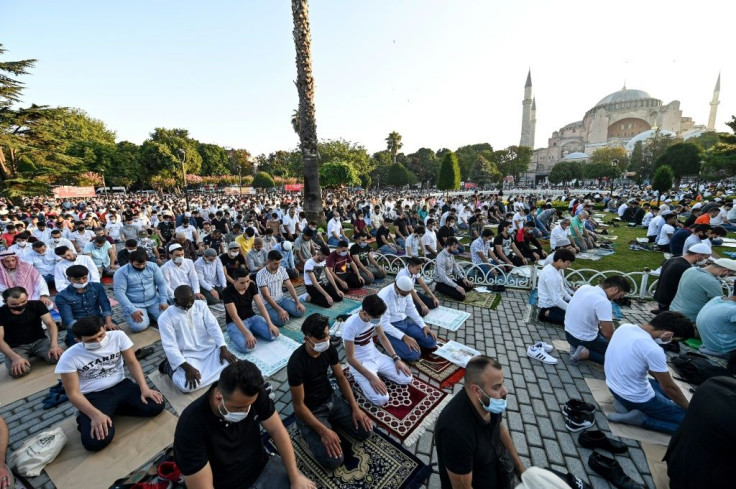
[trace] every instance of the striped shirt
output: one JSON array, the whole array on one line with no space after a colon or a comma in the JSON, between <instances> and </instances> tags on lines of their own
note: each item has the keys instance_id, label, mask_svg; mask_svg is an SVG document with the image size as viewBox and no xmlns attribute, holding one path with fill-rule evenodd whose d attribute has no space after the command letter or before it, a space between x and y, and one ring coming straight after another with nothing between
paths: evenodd
<instances>
[{"instance_id":1,"label":"striped shirt","mask_svg":"<svg viewBox=\"0 0 736 489\"><path fill-rule=\"evenodd\" d=\"M272 299L277 302L284 296L283 289L282 289L284 281L289 279L287 272L283 266L280 265L276 273L272 273L265 267L258 272L256 276L256 283L259 288L266 287L269 289L269 293Z\"/></svg>"},{"instance_id":2,"label":"striped shirt","mask_svg":"<svg viewBox=\"0 0 736 489\"><path fill-rule=\"evenodd\" d=\"M453 275L458 278L464 277L462 271L455 261L454 257L447 249L443 249L437 256L435 260L435 280L439 283L443 283L452 287L457 287L456 283L451 278Z\"/></svg>"},{"instance_id":3,"label":"striped shirt","mask_svg":"<svg viewBox=\"0 0 736 489\"><path fill-rule=\"evenodd\" d=\"M471 255L472 263L476 265L486 263L478 256L478 252L482 254L488 258L488 254L490 247L490 241L486 242L480 236L471 243L470 251Z\"/></svg>"}]
</instances>

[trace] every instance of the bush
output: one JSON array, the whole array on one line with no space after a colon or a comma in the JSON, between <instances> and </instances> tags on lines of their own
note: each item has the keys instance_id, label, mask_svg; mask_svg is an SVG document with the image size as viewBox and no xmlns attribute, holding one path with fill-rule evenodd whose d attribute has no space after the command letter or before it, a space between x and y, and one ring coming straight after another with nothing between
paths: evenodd
<instances>
[{"instance_id":1,"label":"bush","mask_svg":"<svg viewBox=\"0 0 736 489\"><path fill-rule=\"evenodd\" d=\"M319 170L320 184L324 187L337 187L343 185L352 186L360 184L360 180L354 167L343 161L334 160L323 164Z\"/></svg>"},{"instance_id":2,"label":"bush","mask_svg":"<svg viewBox=\"0 0 736 489\"><path fill-rule=\"evenodd\" d=\"M252 185L255 188L272 188L276 185L273 179L268 173L261 171L256 174L253 178Z\"/></svg>"},{"instance_id":3,"label":"bush","mask_svg":"<svg viewBox=\"0 0 736 489\"><path fill-rule=\"evenodd\" d=\"M459 189L461 180L460 169L457 156L452 152L448 152L445 156L440 167L437 182L437 190L455 190Z\"/></svg>"}]
</instances>

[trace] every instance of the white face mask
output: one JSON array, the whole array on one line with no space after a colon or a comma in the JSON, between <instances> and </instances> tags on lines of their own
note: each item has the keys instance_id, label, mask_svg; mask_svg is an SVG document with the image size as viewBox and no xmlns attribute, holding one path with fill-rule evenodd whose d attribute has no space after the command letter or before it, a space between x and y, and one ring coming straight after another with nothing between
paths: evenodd
<instances>
[{"instance_id":1,"label":"white face mask","mask_svg":"<svg viewBox=\"0 0 736 489\"><path fill-rule=\"evenodd\" d=\"M243 421L248 415L250 410L250 406L246 412L230 412L225 408L224 403L224 399L223 402L218 406L218 410L225 420L229 422L237 423Z\"/></svg>"},{"instance_id":2,"label":"white face mask","mask_svg":"<svg viewBox=\"0 0 736 489\"><path fill-rule=\"evenodd\" d=\"M312 343L314 351L319 353L327 351L329 347L329 340L324 341L316 343Z\"/></svg>"},{"instance_id":3,"label":"white face mask","mask_svg":"<svg viewBox=\"0 0 736 489\"><path fill-rule=\"evenodd\" d=\"M708 261L707 259L704 259L696 261L696 265L701 266L706 265Z\"/></svg>"},{"instance_id":4,"label":"white face mask","mask_svg":"<svg viewBox=\"0 0 736 489\"><path fill-rule=\"evenodd\" d=\"M173 262L178 265L183 263L184 259L183 257L175 257L177 258L173 258Z\"/></svg>"},{"instance_id":5,"label":"white face mask","mask_svg":"<svg viewBox=\"0 0 736 489\"><path fill-rule=\"evenodd\" d=\"M76 289L84 289L87 285L88 282L83 282L85 283L71 283L72 287Z\"/></svg>"},{"instance_id":6,"label":"white face mask","mask_svg":"<svg viewBox=\"0 0 736 489\"><path fill-rule=\"evenodd\" d=\"M97 350L106 347L109 342L110 337L107 333L104 338L101 341L97 342L82 343L85 349L90 350Z\"/></svg>"},{"instance_id":7,"label":"white face mask","mask_svg":"<svg viewBox=\"0 0 736 489\"><path fill-rule=\"evenodd\" d=\"M231 251L230 253L229 251L229 256L234 257L238 256L239 252L237 251Z\"/></svg>"},{"instance_id":8,"label":"white face mask","mask_svg":"<svg viewBox=\"0 0 736 489\"><path fill-rule=\"evenodd\" d=\"M22 248L23 248L27 245L27 241L17 241L17 245Z\"/></svg>"}]
</instances>

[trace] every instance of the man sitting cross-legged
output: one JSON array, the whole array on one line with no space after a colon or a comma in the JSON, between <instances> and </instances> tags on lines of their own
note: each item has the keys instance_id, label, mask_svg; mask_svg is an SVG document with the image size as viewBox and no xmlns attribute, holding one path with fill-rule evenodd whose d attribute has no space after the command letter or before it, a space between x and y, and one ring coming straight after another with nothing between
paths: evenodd
<instances>
[{"instance_id":1,"label":"man sitting cross-legged","mask_svg":"<svg viewBox=\"0 0 736 489\"><path fill-rule=\"evenodd\" d=\"M360 277L362 277L365 285L369 285L377 279L382 279L386 277L386 272L381 265L378 264L371 250L369 243L367 244L368 234L358 233L353 236L355 243L351 246L349 251L352 261L359 272Z\"/></svg>"},{"instance_id":2,"label":"man sitting cross-legged","mask_svg":"<svg viewBox=\"0 0 736 489\"><path fill-rule=\"evenodd\" d=\"M429 312L429 310L437 308L440 304L438 299L425 282L422 276L421 271L425 261L418 257L408 257L406 266L395 276L397 280L403 276L409 277L415 285L418 283L424 292L423 294L416 291L413 287L411 293L414 304L422 317L426 316Z\"/></svg>"},{"instance_id":3,"label":"man sitting cross-legged","mask_svg":"<svg viewBox=\"0 0 736 489\"><path fill-rule=\"evenodd\" d=\"M301 317L307 309L301 303L285 268L281 266L282 254L277 250L271 250L267 256L267 264L256 274L256 282L265 303L266 309L273 324L281 328L291 317ZM285 287L291 296L291 299L284 294L283 287Z\"/></svg>"},{"instance_id":4,"label":"man sitting cross-legged","mask_svg":"<svg viewBox=\"0 0 736 489\"><path fill-rule=\"evenodd\" d=\"M382 406L389 402L389 396L385 383L379 378L379 374L399 384L405 385L411 383L412 379L411 372L394 350L384 331L401 338L402 333L389 323L381 324L383 315L388 310L384 301L376 295L370 295L363 300L362 309L348 318L343 325L343 340L347 359L356 382L368 400L374 404ZM389 355L380 353L372 341L375 334Z\"/></svg>"},{"instance_id":5,"label":"man sitting cross-legged","mask_svg":"<svg viewBox=\"0 0 736 489\"><path fill-rule=\"evenodd\" d=\"M68 332L65 339L66 346L71 346L76 342L74 335L70 333L71 329L75 322L84 317L91 316L101 316L104 320L106 329L109 331L118 329L117 325L113 322L111 306L104 287L101 283L89 281L89 271L84 265L73 265L66 270L66 274L71 286L65 288L57 295L56 300L57 307L62 320L62 324L66 327Z\"/></svg>"},{"instance_id":6,"label":"man sitting cross-legged","mask_svg":"<svg viewBox=\"0 0 736 489\"><path fill-rule=\"evenodd\" d=\"M399 338L389 334L388 338L397 354L405 361L415 361L419 359L421 352L421 348L432 349L436 347L436 334L429 329L415 307L410 293L414 288L414 284L411 278L404 276L396 279L394 283L383 288L377 294L388 307L382 318L382 324L389 323L403 334Z\"/></svg>"},{"instance_id":7,"label":"man sitting cross-legged","mask_svg":"<svg viewBox=\"0 0 736 489\"><path fill-rule=\"evenodd\" d=\"M288 380L295 412L300 430L312 453L318 462L332 471L342 464L344 459L339 437L333 428L340 428L357 440L363 440L369 437L373 425L368 417L359 407L342 369L335 346L330 344L328 317L315 313L306 318L301 328L305 341L290 357L287 368ZM328 367L335 376L342 396L333 390L327 375Z\"/></svg>"},{"instance_id":8,"label":"man sitting cross-legged","mask_svg":"<svg viewBox=\"0 0 736 489\"><path fill-rule=\"evenodd\" d=\"M144 417L154 417L164 410L163 395L148 387L143 371L134 354L133 343L123 331L106 331L104 320L96 315L79 319L71 329L78 342L63 353L54 372L61 375L65 391L70 401L79 411L77 419L83 447L89 451L100 451L113 441L115 429L111 416L117 414ZM124 362L134 379L135 383L125 377Z\"/></svg>"},{"instance_id":9,"label":"man sitting cross-legged","mask_svg":"<svg viewBox=\"0 0 736 489\"><path fill-rule=\"evenodd\" d=\"M30 358L36 356L51 364L56 363L63 351L58 344L58 331L46 305L42 301L28 300L28 295L25 289L21 287L12 287L2 291L2 297L5 303L0 309L0 351L5 355L5 364L11 377L20 377L27 374L31 371ZM42 325L46 325L48 336L44 331Z\"/></svg>"},{"instance_id":10,"label":"man sitting cross-legged","mask_svg":"<svg viewBox=\"0 0 736 489\"><path fill-rule=\"evenodd\" d=\"M210 385L217 380L225 366L238 360L227 348L224 337L217 320L204 301L195 301L192 289L186 285L180 285L174 292L174 307L168 308L159 318L159 329L162 347L167 357L159 366L159 371L168 375L176 387L183 392L191 392Z\"/></svg>"},{"instance_id":11,"label":"man sitting cross-legged","mask_svg":"<svg viewBox=\"0 0 736 489\"><path fill-rule=\"evenodd\" d=\"M229 285L223 292L222 296L226 311L226 329L237 350L246 353L253 351L256 347L257 337L266 341L273 341L280 333L277 327L272 323L264 305L255 283L251 281L248 271L241 269L236 269L233 273L234 284ZM257 306L260 316L253 311L253 301Z\"/></svg>"}]
</instances>

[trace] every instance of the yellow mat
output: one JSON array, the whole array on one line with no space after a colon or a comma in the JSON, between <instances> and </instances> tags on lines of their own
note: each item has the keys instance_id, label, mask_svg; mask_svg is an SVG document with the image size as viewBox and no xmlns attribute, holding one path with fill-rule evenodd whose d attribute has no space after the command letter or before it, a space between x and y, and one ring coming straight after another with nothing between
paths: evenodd
<instances>
[{"instance_id":1,"label":"yellow mat","mask_svg":"<svg viewBox=\"0 0 736 489\"><path fill-rule=\"evenodd\" d=\"M181 415L184 409L195 400L208 392L207 386L192 393L183 393L176 387L168 376L156 371L148 375L150 380L169 402L178 415Z\"/></svg>"},{"instance_id":2,"label":"yellow mat","mask_svg":"<svg viewBox=\"0 0 736 489\"><path fill-rule=\"evenodd\" d=\"M667 447L659 445L642 442L641 445L646 457L653 479L656 489L669 489L670 487L669 477L667 473L667 464L662 460L666 452Z\"/></svg>"},{"instance_id":3,"label":"yellow mat","mask_svg":"<svg viewBox=\"0 0 736 489\"><path fill-rule=\"evenodd\" d=\"M81 443L81 438L76 426L76 421L73 417L60 424L67 437L67 443L55 461L48 465L45 470L58 489L107 488L117 479L125 477L151 459L158 453L173 443L174 434L177 418L167 411L163 411L160 415L152 418L139 418L123 416L116 416L113 420L115 424L116 434L111 444L100 452L93 453L85 450Z\"/></svg>"},{"instance_id":4,"label":"yellow mat","mask_svg":"<svg viewBox=\"0 0 736 489\"><path fill-rule=\"evenodd\" d=\"M32 358L31 362L32 368L30 373L21 378L15 379L11 377L4 366L0 366L0 403L9 404L56 385L60 376L54 373L55 365L50 365L39 358ZM134 343L134 349L138 349L152 344L161 339L157 329L150 327L140 333L132 333L125 322L121 327Z\"/></svg>"}]
</instances>

